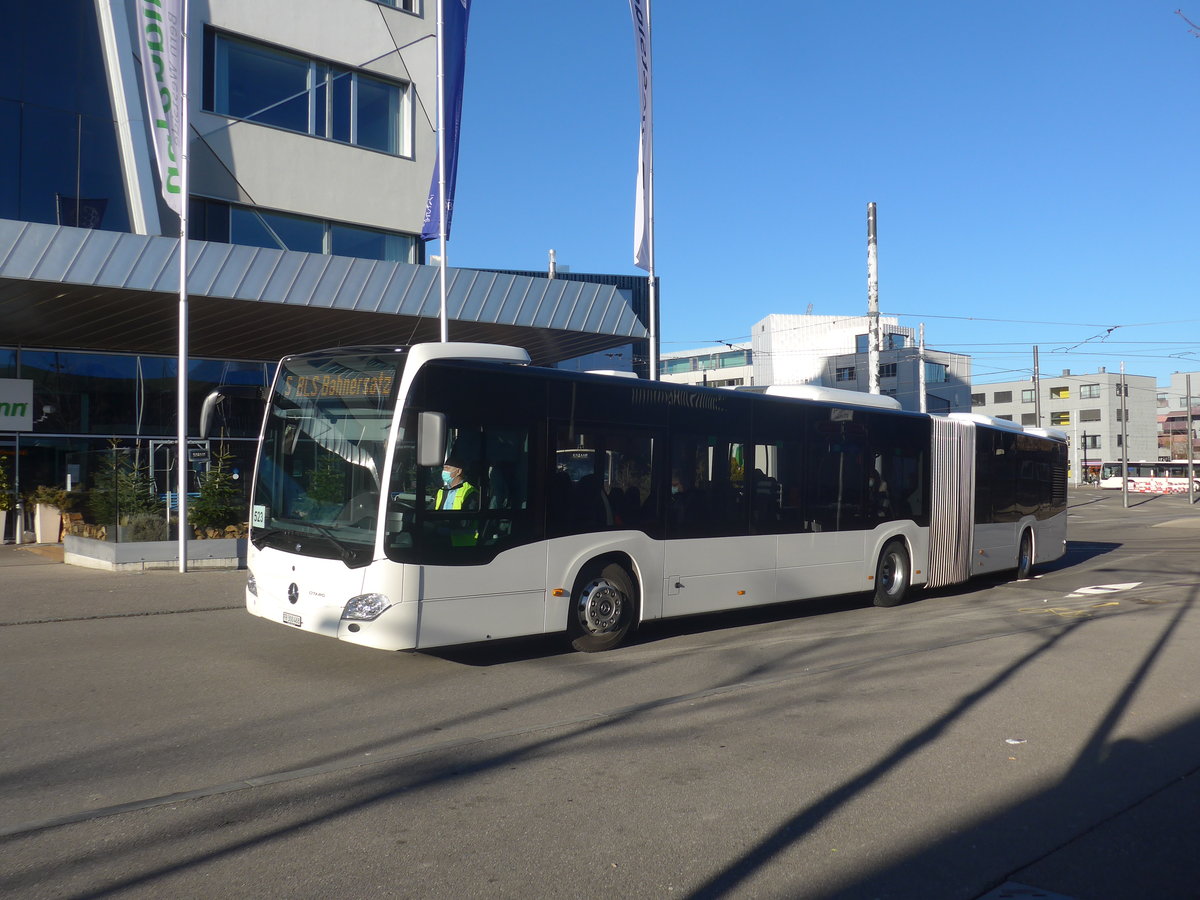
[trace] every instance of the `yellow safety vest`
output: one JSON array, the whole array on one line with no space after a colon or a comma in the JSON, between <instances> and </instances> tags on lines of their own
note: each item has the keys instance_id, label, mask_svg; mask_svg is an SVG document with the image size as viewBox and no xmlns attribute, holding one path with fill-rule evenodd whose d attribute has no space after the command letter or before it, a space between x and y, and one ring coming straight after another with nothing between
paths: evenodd
<instances>
[{"instance_id":1,"label":"yellow safety vest","mask_svg":"<svg viewBox=\"0 0 1200 900\"><path fill-rule=\"evenodd\" d=\"M463 482L457 489L453 489L454 495L451 499L451 505L448 509L455 510L461 510L467 498L476 492L476 488L468 482ZM439 489L436 494L435 501L435 510L439 510L443 509L443 500L446 493L444 489Z\"/></svg>"}]
</instances>

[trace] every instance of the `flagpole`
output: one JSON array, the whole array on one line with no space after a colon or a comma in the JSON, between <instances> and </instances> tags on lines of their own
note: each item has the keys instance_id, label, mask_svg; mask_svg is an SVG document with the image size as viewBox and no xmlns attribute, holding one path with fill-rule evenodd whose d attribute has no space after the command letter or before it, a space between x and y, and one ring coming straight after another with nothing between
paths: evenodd
<instances>
[{"instance_id":1,"label":"flagpole","mask_svg":"<svg viewBox=\"0 0 1200 900\"><path fill-rule=\"evenodd\" d=\"M439 281L440 301L439 314L440 342L448 342L447 281L447 204L445 120L445 87L444 0L437 0L437 39L436 43L437 69L437 149L439 228Z\"/></svg>"},{"instance_id":2,"label":"flagpole","mask_svg":"<svg viewBox=\"0 0 1200 900\"><path fill-rule=\"evenodd\" d=\"M188 89L188 1L182 0L180 30L181 49L180 146L180 191L181 195L179 253L178 367L177 375L178 465L177 477L179 573L187 573L187 525L188 521L187 494L188 455L187 449L188 401L188 299L187 284L189 170L188 159L189 130Z\"/></svg>"},{"instance_id":3,"label":"flagpole","mask_svg":"<svg viewBox=\"0 0 1200 900\"><path fill-rule=\"evenodd\" d=\"M648 264L650 355L651 380L659 381L659 317L655 262L654 174L653 137L653 94L652 86L648 93L648 117L651 129L650 145L651 149L647 173ZM646 0L647 40L651 82L653 73L651 26L651 0Z\"/></svg>"},{"instance_id":4,"label":"flagpole","mask_svg":"<svg viewBox=\"0 0 1200 900\"><path fill-rule=\"evenodd\" d=\"M648 308L647 312L649 344L649 380L659 380L659 360L658 303L656 277L654 239L653 140L652 53L650 0L629 0L631 15L633 20L639 91L640 123L637 192L635 204L634 265L647 271L648 283Z\"/></svg>"}]
</instances>

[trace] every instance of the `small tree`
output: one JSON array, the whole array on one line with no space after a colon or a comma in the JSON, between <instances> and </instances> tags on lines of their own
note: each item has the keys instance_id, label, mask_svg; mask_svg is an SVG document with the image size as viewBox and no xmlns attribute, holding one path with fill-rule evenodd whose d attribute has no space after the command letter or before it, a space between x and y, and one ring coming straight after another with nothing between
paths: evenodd
<instances>
[{"instance_id":1,"label":"small tree","mask_svg":"<svg viewBox=\"0 0 1200 900\"><path fill-rule=\"evenodd\" d=\"M223 443L217 453L213 454L213 461L206 475L201 479L199 495L189 508L189 521L195 526L205 528L218 528L239 523L244 517L239 488L232 476L230 464L233 458Z\"/></svg>"},{"instance_id":2,"label":"small tree","mask_svg":"<svg viewBox=\"0 0 1200 900\"><path fill-rule=\"evenodd\" d=\"M132 516L160 513L160 506L150 478L149 465L141 463L140 454L133 454L121 446L120 441L111 438L109 451L102 454L96 465L95 486L88 496L88 510L93 522L111 525L118 524L118 519L128 520Z\"/></svg>"}]
</instances>

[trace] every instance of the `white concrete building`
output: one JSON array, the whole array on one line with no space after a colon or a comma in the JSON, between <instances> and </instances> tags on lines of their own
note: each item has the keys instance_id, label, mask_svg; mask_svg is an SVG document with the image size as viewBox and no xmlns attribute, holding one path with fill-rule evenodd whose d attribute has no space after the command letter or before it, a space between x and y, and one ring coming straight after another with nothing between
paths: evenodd
<instances>
[{"instance_id":1,"label":"white concrete building","mask_svg":"<svg viewBox=\"0 0 1200 900\"><path fill-rule=\"evenodd\" d=\"M829 358L867 351L868 318L864 316L847 316L772 314L756 323L751 331L756 384L792 384L823 383ZM913 329L899 326L896 317L880 316L883 350L916 346Z\"/></svg>"},{"instance_id":2,"label":"white concrete building","mask_svg":"<svg viewBox=\"0 0 1200 900\"><path fill-rule=\"evenodd\" d=\"M755 384L751 348L749 343L739 343L720 347L663 353L660 358L660 379L674 383L720 387L733 387Z\"/></svg>"},{"instance_id":3,"label":"white concrete building","mask_svg":"<svg viewBox=\"0 0 1200 900\"><path fill-rule=\"evenodd\" d=\"M753 376L755 384L810 384L867 392L870 386L868 341L869 325L868 316L771 315L752 326ZM879 386L882 394L895 397L904 409L941 413L970 411L970 356L927 350L923 356L916 345L914 329L898 325L896 317L880 316ZM922 407L921 385L924 374L925 402Z\"/></svg>"}]
</instances>

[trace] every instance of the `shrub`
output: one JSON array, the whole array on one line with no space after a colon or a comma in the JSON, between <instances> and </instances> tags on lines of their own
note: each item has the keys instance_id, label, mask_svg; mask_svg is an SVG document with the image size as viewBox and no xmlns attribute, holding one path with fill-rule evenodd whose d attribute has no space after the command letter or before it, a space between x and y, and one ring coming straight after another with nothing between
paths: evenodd
<instances>
[{"instance_id":1,"label":"shrub","mask_svg":"<svg viewBox=\"0 0 1200 900\"><path fill-rule=\"evenodd\" d=\"M169 532L167 523L161 513L149 513L141 512L129 516L126 524L123 528L123 539L130 542L149 541L161 541L169 539Z\"/></svg>"},{"instance_id":2,"label":"shrub","mask_svg":"<svg viewBox=\"0 0 1200 900\"><path fill-rule=\"evenodd\" d=\"M51 506L63 511L69 510L74 504L76 496L57 486L38 485L28 498L31 503Z\"/></svg>"},{"instance_id":3,"label":"shrub","mask_svg":"<svg viewBox=\"0 0 1200 900\"><path fill-rule=\"evenodd\" d=\"M12 487L9 474L7 458L0 456L0 511L7 511L14 508L14 503Z\"/></svg>"}]
</instances>

